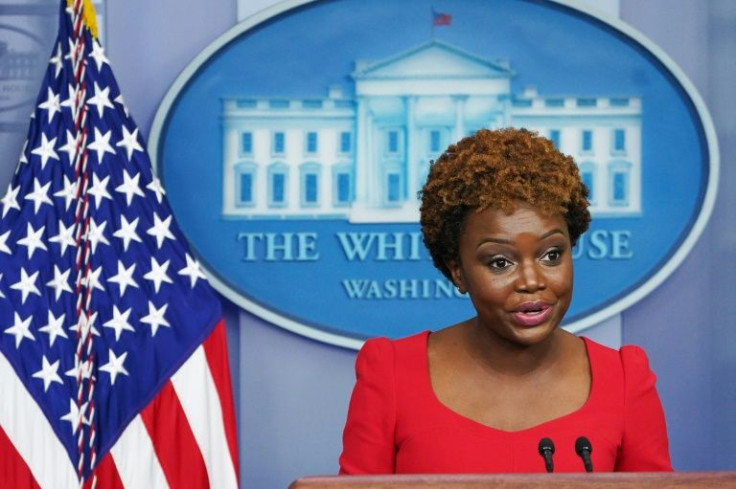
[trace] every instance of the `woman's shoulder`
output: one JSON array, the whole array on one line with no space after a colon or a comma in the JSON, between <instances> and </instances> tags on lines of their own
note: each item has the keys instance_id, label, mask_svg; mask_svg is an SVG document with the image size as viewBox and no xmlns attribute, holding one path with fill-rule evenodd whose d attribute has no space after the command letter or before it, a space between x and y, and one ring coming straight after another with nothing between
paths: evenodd
<instances>
[{"instance_id":1,"label":"woman's shoulder","mask_svg":"<svg viewBox=\"0 0 736 489\"><path fill-rule=\"evenodd\" d=\"M632 372L649 372L649 364L647 356L645 352L640 346L634 345L624 345L617 349L612 348L585 337L583 337L591 361L607 368L615 367L623 373Z\"/></svg>"},{"instance_id":2,"label":"woman's shoulder","mask_svg":"<svg viewBox=\"0 0 736 489\"><path fill-rule=\"evenodd\" d=\"M390 339L386 337L379 337L368 339L361 348L359 353L361 356L384 357L396 355L396 356L413 355L426 351L427 339L430 331L424 331L419 333L398 339Z\"/></svg>"}]
</instances>

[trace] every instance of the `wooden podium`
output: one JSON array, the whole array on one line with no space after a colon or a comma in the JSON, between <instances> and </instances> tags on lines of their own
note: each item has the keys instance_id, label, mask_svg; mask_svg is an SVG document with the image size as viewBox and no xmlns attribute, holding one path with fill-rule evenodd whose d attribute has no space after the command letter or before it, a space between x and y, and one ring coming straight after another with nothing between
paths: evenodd
<instances>
[{"instance_id":1,"label":"wooden podium","mask_svg":"<svg viewBox=\"0 0 736 489\"><path fill-rule=\"evenodd\" d=\"M718 489L736 488L736 472L723 472L635 473L543 474L433 475L340 476L316 476L299 478L290 485L289 489L480 489L492 488L497 489L559 489L563 488L576 489L703 489L707 488Z\"/></svg>"}]
</instances>

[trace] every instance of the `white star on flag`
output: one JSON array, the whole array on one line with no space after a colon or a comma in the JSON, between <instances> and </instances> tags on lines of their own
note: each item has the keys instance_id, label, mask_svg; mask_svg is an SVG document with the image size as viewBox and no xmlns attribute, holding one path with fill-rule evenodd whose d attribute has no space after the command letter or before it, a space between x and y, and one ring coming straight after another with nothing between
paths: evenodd
<instances>
[{"instance_id":1,"label":"white star on flag","mask_svg":"<svg viewBox=\"0 0 736 489\"><path fill-rule=\"evenodd\" d=\"M76 434L82 423L89 424L89 420L84 417L83 413L86 412L86 408L88 403L83 403L81 407L78 407L74 401L70 399L69 403L70 405L70 411L64 416L60 418L61 420L71 422L72 433Z\"/></svg>"},{"instance_id":2,"label":"white star on flag","mask_svg":"<svg viewBox=\"0 0 736 489\"><path fill-rule=\"evenodd\" d=\"M18 203L17 198L20 188L19 186L13 187L12 182L8 186L6 193L1 200L3 207L2 217L5 217L8 212L12 209L20 210L20 207Z\"/></svg>"},{"instance_id":3,"label":"white star on flag","mask_svg":"<svg viewBox=\"0 0 736 489\"><path fill-rule=\"evenodd\" d=\"M41 169L43 170L45 166L49 159L54 159L58 161L59 157L54 148L56 143L57 138L55 137L50 140L48 140L45 134L42 134L42 140L39 146L32 150L31 153L40 157L41 159Z\"/></svg>"},{"instance_id":4,"label":"white star on flag","mask_svg":"<svg viewBox=\"0 0 736 489\"><path fill-rule=\"evenodd\" d=\"M191 288L195 286L198 279L206 279L205 274L201 271L199 263L195 260L187 253L185 256L187 264L185 268L182 268L178 273L181 275L190 277Z\"/></svg>"},{"instance_id":5,"label":"white star on flag","mask_svg":"<svg viewBox=\"0 0 736 489\"><path fill-rule=\"evenodd\" d=\"M108 363L100 367L99 370L109 373L111 377L111 384L114 385L118 374L126 375L130 375L123 365L128 353L126 351L118 357L111 348L109 350L109 358Z\"/></svg>"},{"instance_id":6,"label":"white star on flag","mask_svg":"<svg viewBox=\"0 0 736 489\"><path fill-rule=\"evenodd\" d=\"M44 354L42 357L42 368L33 374L34 378L42 379L44 384L44 391L46 393L51 383L56 382L62 384L63 382L58 373L60 361L58 359L51 365Z\"/></svg>"},{"instance_id":7,"label":"white star on flag","mask_svg":"<svg viewBox=\"0 0 736 489\"><path fill-rule=\"evenodd\" d=\"M68 246L76 247L76 240L74 236L76 224L71 224L68 228L65 224L63 220L59 220L59 229L58 234L48 239L51 243L59 243L61 250L61 256L63 256Z\"/></svg>"},{"instance_id":8,"label":"white star on flag","mask_svg":"<svg viewBox=\"0 0 736 489\"><path fill-rule=\"evenodd\" d=\"M41 226L38 230L35 231L31 223L27 223L27 232L26 237L18 240L16 244L28 247L27 248L28 259L31 259L36 249L48 250L41 237L45 229L45 226Z\"/></svg>"},{"instance_id":9,"label":"white star on flag","mask_svg":"<svg viewBox=\"0 0 736 489\"><path fill-rule=\"evenodd\" d=\"M140 174L138 173L133 177L131 177L126 170L123 170L124 183L114 189L118 192L125 194L126 198L127 205L130 206L134 196L137 195L141 197L145 197L145 196L139 185Z\"/></svg>"},{"instance_id":10,"label":"white star on flag","mask_svg":"<svg viewBox=\"0 0 736 489\"><path fill-rule=\"evenodd\" d=\"M55 197L59 197L64 198L65 202L65 210L68 210L72 202L76 199L78 188L78 183L75 181L71 181L65 174L63 177L63 189L58 191L53 194Z\"/></svg>"},{"instance_id":11,"label":"white star on flag","mask_svg":"<svg viewBox=\"0 0 736 489\"><path fill-rule=\"evenodd\" d=\"M173 283L173 281L167 276L166 272L170 264L170 260L168 260L162 264L159 264L155 257L151 257L151 271L150 271L144 275L144 278L153 282L154 283L155 291L158 292L162 282Z\"/></svg>"},{"instance_id":12,"label":"white star on flag","mask_svg":"<svg viewBox=\"0 0 736 489\"><path fill-rule=\"evenodd\" d=\"M126 128L128 127L123 126L123 136L121 140L115 145L118 147L125 147L127 157L129 161L130 160L134 151L143 151L142 146L138 142L138 128L136 127L132 133Z\"/></svg>"},{"instance_id":13,"label":"white star on flag","mask_svg":"<svg viewBox=\"0 0 736 489\"><path fill-rule=\"evenodd\" d=\"M93 182L92 186L88 189L87 193L95 197L95 206L99 209L100 204L103 199L107 199L112 200L112 197L107 190L107 185L110 178L111 177L107 176L101 180L98 178L96 174L93 174Z\"/></svg>"},{"instance_id":14,"label":"white star on flag","mask_svg":"<svg viewBox=\"0 0 736 489\"><path fill-rule=\"evenodd\" d=\"M37 106L40 109L46 110L48 114L48 123L52 123L51 122L54 116L57 112L61 112L60 101L59 94L54 93L52 89L49 86L48 91L47 100Z\"/></svg>"},{"instance_id":15,"label":"white star on flag","mask_svg":"<svg viewBox=\"0 0 736 489\"><path fill-rule=\"evenodd\" d=\"M32 315L22 320L17 311L14 315L14 324L3 332L14 336L16 349L19 347L24 338L35 341L35 338L30 331L30 326L32 319Z\"/></svg>"},{"instance_id":16,"label":"white star on flag","mask_svg":"<svg viewBox=\"0 0 736 489\"><path fill-rule=\"evenodd\" d=\"M96 153L98 163L102 163L105 153L115 154L115 150L109 143L113 131L108 131L103 135L97 127L95 127L95 134L94 141L87 145L88 150L95 151Z\"/></svg>"},{"instance_id":17,"label":"white star on flag","mask_svg":"<svg viewBox=\"0 0 736 489\"><path fill-rule=\"evenodd\" d=\"M165 239L169 239L174 240L175 238L171 232L169 228L172 220L172 216L168 216L163 222L159 217L158 214L154 212L153 216L154 218L154 224L146 233L156 238L158 248L160 249Z\"/></svg>"},{"instance_id":18,"label":"white star on flag","mask_svg":"<svg viewBox=\"0 0 736 489\"><path fill-rule=\"evenodd\" d=\"M139 220L137 217L133 220L130 223L125 216L121 214L121 221L120 228L112 234L113 236L123 240L123 248L126 252L131 241L143 242L135 231Z\"/></svg>"},{"instance_id":19,"label":"white star on flag","mask_svg":"<svg viewBox=\"0 0 736 489\"><path fill-rule=\"evenodd\" d=\"M39 290L35 284L40 271L35 271L32 275L28 275L24 267L19 270L21 275L19 281L11 285L10 288L20 291L22 296L21 304L24 304L28 296L31 294L41 295Z\"/></svg>"},{"instance_id":20,"label":"white star on flag","mask_svg":"<svg viewBox=\"0 0 736 489\"><path fill-rule=\"evenodd\" d=\"M106 87L102 90L96 81L94 82L94 96L88 99L87 104L95 106L100 117L103 117L105 107L106 108L114 109L114 107L109 98L110 87Z\"/></svg>"},{"instance_id":21,"label":"white star on flag","mask_svg":"<svg viewBox=\"0 0 736 489\"><path fill-rule=\"evenodd\" d=\"M165 304L160 308L156 308L152 302L148 301L149 314L141 318L140 322L148 324L151 328L151 333L153 337L155 337L160 326L161 327L170 327L169 323L164 316L169 304Z\"/></svg>"},{"instance_id":22,"label":"white star on flag","mask_svg":"<svg viewBox=\"0 0 736 489\"><path fill-rule=\"evenodd\" d=\"M132 308L127 309L125 312L121 313L115 304L113 307L113 318L103 324L103 327L107 327L113 329L115 333L115 338L118 342L123 331L128 331L135 332L135 330L128 321Z\"/></svg>"},{"instance_id":23,"label":"white star on flag","mask_svg":"<svg viewBox=\"0 0 736 489\"><path fill-rule=\"evenodd\" d=\"M55 290L55 299L58 301L62 293L63 292L67 292L72 293L71 287L69 286L68 279L71 269L69 269L62 273L58 266L59 265L54 264L54 278L45 285L49 286Z\"/></svg>"},{"instance_id":24,"label":"white star on flag","mask_svg":"<svg viewBox=\"0 0 736 489\"><path fill-rule=\"evenodd\" d=\"M120 296L122 297L125 293L126 288L129 286L137 288L139 287L133 278L133 274L136 266L134 262L130 267L126 268L120 259L118 262L118 273L107 280L110 282L117 283L120 289Z\"/></svg>"},{"instance_id":25,"label":"white star on flag","mask_svg":"<svg viewBox=\"0 0 736 489\"><path fill-rule=\"evenodd\" d=\"M0 236L0 252L6 253L7 254L11 254L11 250L10 249L7 245L7 241L10 235L11 231L9 230L1 235Z\"/></svg>"},{"instance_id":26,"label":"white star on flag","mask_svg":"<svg viewBox=\"0 0 736 489\"><path fill-rule=\"evenodd\" d=\"M66 314L62 314L57 318L50 309L48 312L48 320L47 324L39 329L39 331L48 334L49 344L52 348L57 337L68 339L67 335L64 331L62 326L63 326Z\"/></svg>"},{"instance_id":27,"label":"white star on flag","mask_svg":"<svg viewBox=\"0 0 736 489\"><path fill-rule=\"evenodd\" d=\"M33 191L26 194L25 199L33 201L34 205L34 213L38 213L40 207L44 204L53 205L53 203L48 195L48 191L51 185L51 182L46 183L45 185L41 185L40 181L36 178L34 180L34 187Z\"/></svg>"}]
</instances>

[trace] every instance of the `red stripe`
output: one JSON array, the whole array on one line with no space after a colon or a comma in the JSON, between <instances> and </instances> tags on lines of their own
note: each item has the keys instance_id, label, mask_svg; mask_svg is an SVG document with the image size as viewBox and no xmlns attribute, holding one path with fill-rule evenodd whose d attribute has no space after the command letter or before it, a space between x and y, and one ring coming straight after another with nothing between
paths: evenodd
<instances>
[{"instance_id":1,"label":"red stripe","mask_svg":"<svg viewBox=\"0 0 736 489\"><path fill-rule=\"evenodd\" d=\"M153 443L155 451L170 488L189 487L206 488L210 486L205 464L197 443L181 405L170 380L164 385L159 393L141 413L141 417Z\"/></svg>"},{"instance_id":2,"label":"red stripe","mask_svg":"<svg viewBox=\"0 0 736 489\"><path fill-rule=\"evenodd\" d=\"M91 489L92 487L108 489L125 489L116 467L111 453L108 453L95 469L94 474L95 480L91 477L84 484L83 489Z\"/></svg>"},{"instance_id":3,"label":"red stripe","mask_svg":"<svg viewBox=\"0 0 736 489\"><path fill-rule=\"evenodd\" d=\"M203 346L207 360L219 397L224 423L225 432L233 465L235 469L236 477L239 481L239 465L237 461L237 445L236 426L231 379L228 360L226 330L224 320L221 319L209 337L204 341Z\"/></svg>"},{"instance_id":4,"label":"red stripe","mask_svg":"<svg viewBox=\"0 0 736 489\"><path fill-rule=\"evenodd\" d=\"M27 464L17 451L5 432L0 425L0 488L16 488L20 489L40 487L34 478Z\"/></svg>"}]
</instances>

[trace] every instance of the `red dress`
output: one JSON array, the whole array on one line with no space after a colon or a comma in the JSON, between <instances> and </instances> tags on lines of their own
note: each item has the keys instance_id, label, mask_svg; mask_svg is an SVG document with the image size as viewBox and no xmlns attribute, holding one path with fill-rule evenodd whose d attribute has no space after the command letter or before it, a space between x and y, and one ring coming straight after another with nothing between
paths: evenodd
<instances>
[{"instance_id":1,"label":"red dress","mask_svg":"<svg viewBox=\"0 0 736 489\"><path fill-rule=\"evenodd\" d=\"M583 462L575 451L575 441L581 434L591 441L593 470L597 472L624 471L671 471L664 415L655 387L655 376L649 368L645 353L639 347L625 346L617 351L584 338L591 367L592 384L588 399L582 407L572 413L524 430L509 432L483 425L453 411L441 403L434 394L429 377L427 350L428 331L404 339L393 341L383 338L368 340L359 353L356 362L357 381L352 396L343 437L343 451L340 457L340 474L438 473L528 473L545 471L544 459L538 454L538 443L543 436L552 439L555 445L554 464L555 472L584 472Z\"/></svg>"}]
</instances>

